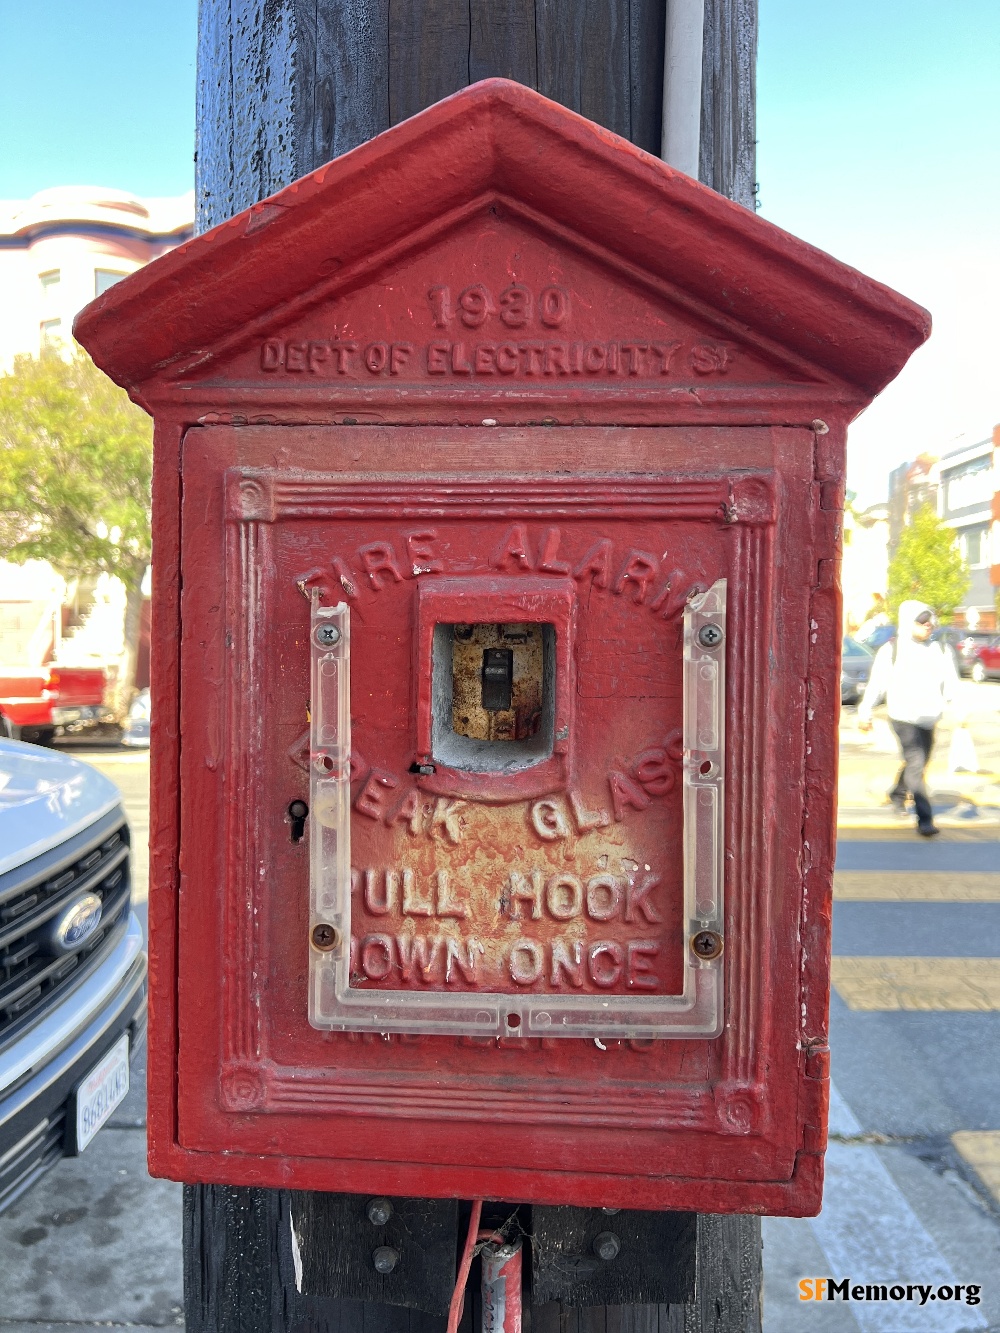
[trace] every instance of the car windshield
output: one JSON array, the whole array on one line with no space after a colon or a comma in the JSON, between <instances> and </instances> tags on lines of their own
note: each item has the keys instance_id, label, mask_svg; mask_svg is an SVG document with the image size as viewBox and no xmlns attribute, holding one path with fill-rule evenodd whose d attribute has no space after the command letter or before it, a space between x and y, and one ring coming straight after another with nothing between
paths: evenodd
<instances>
[{"instance_id":1,"label":"car windshield","mask_svg":"<svg viewBox=\"0 0 1000 1333\"><path fill-rule=\"evenodd\" d=\"M869 648L859 642L851 636L845 636L843 643L843 655L847 657L870 657L874 655Z\"/></svg>"}]
</instances>

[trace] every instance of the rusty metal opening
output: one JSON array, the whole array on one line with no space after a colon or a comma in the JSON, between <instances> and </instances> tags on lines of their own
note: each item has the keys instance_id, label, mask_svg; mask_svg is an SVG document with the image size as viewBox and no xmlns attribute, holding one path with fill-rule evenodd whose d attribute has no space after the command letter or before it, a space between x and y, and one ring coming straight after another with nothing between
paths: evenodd
<instances>
[{"instance_id":1,"label":"rusty metal opening","mask_svg":"<svg viewBox=\"0 0 1000 1333\"><path fill-rule=\"evenodd\" d=\"M554 718L555 634L553 625L537 623L438 624L434 636L432 698L434 759L444 765L469 771L516 771L551 756Z\"/></svg>"}]
</instances>

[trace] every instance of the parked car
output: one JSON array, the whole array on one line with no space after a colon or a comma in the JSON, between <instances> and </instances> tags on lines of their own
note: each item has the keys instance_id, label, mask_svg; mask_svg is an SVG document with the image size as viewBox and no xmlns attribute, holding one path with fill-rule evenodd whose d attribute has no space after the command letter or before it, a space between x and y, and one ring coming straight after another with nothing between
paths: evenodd
<instances>
[{"instance_id":1,"label":"parked car","mask_svg":"<svg viewBox=\"0 0 1000 1333\"><path fill-rule=\"evenodd\" d=\"M127 747L148 748L150 743L150 692L148 688L142 690L136 697L129 709L128 715L122 729L121 743Z\"/></svg>"},{"instance_id":2,"label":"parked car","mask_svg":"<svg viewBox=\"0 0 1000 1333\"><path fill-rule=\"evenodd\" d=\"M119 791L103 774L67 756L10 739L0 739L0 1211L62 1157L82 1152L128 1091L129 1063L146 1037L146 965L140 924L131 909L130 835Z\"/></svg>"},{"instance_id":3,"label":"parked car","mask_svg":"<svg viewBox=\"0 0 1000 1333\"><path fill-rule=\"evenodd\" d=\"M845 636L842 644L841 704L857 703L869 679L875 655L866 647L851 636Z\"/></svg>"},{"instance_id":4,"label":"parked car","mask_svg":"<svg viewBox=\"0 0 1000 1333\"><path fill-rule=\"evenodd\" d=\"M954 646L958 671L964 677L971 676L978 660L978 649L989 646L996 638L996 634L967 630L958 633Z\"/></svg>"},{"instance_id":5,"label":"parked car","mask_svg":"<svg viewBox=\"0 0 1000 1333\"><path fill-rule=\"evenodd\" d=\"M58 735L87 729L110 721L113 715L104 702L110 682L109 668L102 666L4 666L0 667L0 711L7 720L11 734L23 740L45 745Z\"/></svg>"},{"instance_id":6,"label":"parked car","mask_svg":"<svg viewBox=\"0 0 1000 1333\"><path fill-rule=\"evenodd\" d=\"M988 679L1000 679L1000 636L994 635L989 640L987 644L981 645L976 649L976 656L971 665L969 674L974 681L982 682Z\"/></svg>"}]
</instances>

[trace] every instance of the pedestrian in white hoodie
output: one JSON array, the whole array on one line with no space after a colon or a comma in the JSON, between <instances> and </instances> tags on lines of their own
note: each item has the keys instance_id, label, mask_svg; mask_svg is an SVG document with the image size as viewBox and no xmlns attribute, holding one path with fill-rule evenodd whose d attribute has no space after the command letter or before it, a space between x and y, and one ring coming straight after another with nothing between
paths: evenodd
<instances>
[{"instance_id":1,"label":"pedestrian in white hoodie","mask_svg":"<svg viewBox=\"0 0 1000 1333\"><path fill-rule=\"evenodd\" d=\"M934 743L934 730L946 704L953 700L959 683L952 652L944 643L930 641L936 622L932 609L918 600L903 601L899 610L897 639L879 649L859 710L859 728L866 732L872 729L871 713L875 705L885 696L890 723L901 746L903 764L889 798L900 812L904 811L907 792L913 796L917 819L917 830L924 837L934 837L939 831L933 822L933 814L925 783L925 772Z\"/></svg>"}]
</instances>

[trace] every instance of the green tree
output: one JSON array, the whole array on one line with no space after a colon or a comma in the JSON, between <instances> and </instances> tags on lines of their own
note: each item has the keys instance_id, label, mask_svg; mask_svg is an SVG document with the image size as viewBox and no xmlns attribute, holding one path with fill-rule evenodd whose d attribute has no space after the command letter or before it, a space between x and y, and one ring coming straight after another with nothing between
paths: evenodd
<instances>
[{"instance_id":1,"label":"green tree","mask_svg":"<svg viewBox=\"0 0 1000 1333\"><path fill-rule=\"evenodd\" d=\"M942 623L948 623L967 592L970 582L969 569L959 550L954 531L941 522L929 504L917 510L901 537L896 554L889 567L887 599L891 616L895 621L901 602L910 599L921 600L934 609Z\"/></svg>"},{"instance_id":2,"label":"green tree","mask_svg":"<svg viewBox=\"0 0 1000 1333\"><path fill-rule=\"evenodd\" d=\"M0 376L0 557L19 563L34 558L47 559L64 577L111 574L123 581L127 595L125 626L126 664L119 688L119 706L127 704L133 691L142 602L141 584L151 557L150 518L152 435L150 419L79 348L70 359L50 349L38 357L18 356L11 372Z\"/></svg>"}]
</instances>

